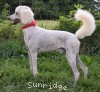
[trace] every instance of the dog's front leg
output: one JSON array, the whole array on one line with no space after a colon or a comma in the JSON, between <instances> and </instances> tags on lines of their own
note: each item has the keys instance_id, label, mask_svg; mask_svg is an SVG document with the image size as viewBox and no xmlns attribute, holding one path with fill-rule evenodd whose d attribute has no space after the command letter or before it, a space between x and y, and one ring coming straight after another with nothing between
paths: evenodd
<instances>
[{"instance_id":1,"label":"dog's front leg","mask_svg":"<svg viewBox=\"0 0 100 92\"><path fill-rule=\"evenodd\" d=\"M32 72L32 58L28 47L25 43L25 46L28 52L29 61L30 65L30 69Z\"/></svg>"},{"instance_id":2,"label":"dog's front leg","mask_svg":"<svg viewBox=\"0 0 100 92\"><path fill-rule=\"evenodd\" d=\"M35 77L38 73L37 66L37 53L35 51L35 53L31 51L30 50L31 62L30 64L33 64L29 66L32 67L32 72Z\"/></svg>"},{"instance_id":3,"label":"dog's front leg","mask_svg":"<svg viewBox=\"0 0 100 92\"><path fill-rule=\"evenodd\" d=\"M29 49L28 52L29 59L30 67L31 72L32 70L32 59Z\"/></svg>"}]
</instances>

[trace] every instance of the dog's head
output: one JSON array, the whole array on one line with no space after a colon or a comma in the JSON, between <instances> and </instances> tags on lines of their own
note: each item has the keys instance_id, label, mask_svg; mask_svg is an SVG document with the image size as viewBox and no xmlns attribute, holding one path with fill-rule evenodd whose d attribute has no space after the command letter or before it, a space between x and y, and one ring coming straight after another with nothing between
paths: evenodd
<instances>
[{"instance_id":1,"label":"dog's head","mask_svg":"<svg viewBox=\"0 0 100 92\"><path fill-rule=\"evenodd\" d=\"M14 24L16 24L20 22L24 25L30 23L33 19L34 14L31 9L27 6L19 6L15 9L15 13L9 16L8 19L14 21L13 25Z\"/></svg>"}]
</instances>

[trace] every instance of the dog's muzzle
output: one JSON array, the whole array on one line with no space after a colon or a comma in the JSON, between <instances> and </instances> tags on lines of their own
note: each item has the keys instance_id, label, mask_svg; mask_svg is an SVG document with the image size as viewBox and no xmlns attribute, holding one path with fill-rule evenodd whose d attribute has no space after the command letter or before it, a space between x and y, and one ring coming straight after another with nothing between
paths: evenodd
<instances>
[{"instance_id":1,"label":"dog's muzzle","mask_svg":"<svg viewBox=\"0 0 100 92\"><path fill-rule=\"evenodd\" d=\"M10 17L6 18L11 21L13 21L13 25L14 25L20 22L20 21L21 20L17 19L12 20Z\"/></svg>"}]
</instances>

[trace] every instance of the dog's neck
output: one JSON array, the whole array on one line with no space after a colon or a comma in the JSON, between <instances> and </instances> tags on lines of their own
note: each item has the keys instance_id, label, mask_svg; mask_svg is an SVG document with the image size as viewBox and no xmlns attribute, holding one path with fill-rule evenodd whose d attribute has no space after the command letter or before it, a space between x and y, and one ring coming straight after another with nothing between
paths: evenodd
<instances>
[{"instance_id":1,"label":"dog's neck","mask_svg":"<svg viewBox=\"0 0 100 92\"><path fill-rule=\"evenodd\" d=\"M34 26L32 27L36 26L36 21L35 20L31 20L33 21L25 25L23 25L23 29L24 29Z\"/></svg>"}]
</instances>

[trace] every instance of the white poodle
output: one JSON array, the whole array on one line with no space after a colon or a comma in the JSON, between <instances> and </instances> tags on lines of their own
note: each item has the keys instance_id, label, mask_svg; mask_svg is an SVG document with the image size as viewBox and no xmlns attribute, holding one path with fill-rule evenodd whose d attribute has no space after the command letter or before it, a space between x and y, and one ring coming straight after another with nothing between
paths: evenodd
<instances>
[{"instance_id":1,"label":"white poodle","mask_svg":"<svg viewBox=\"0 0 100 92\"><path fill-rule=\"evenodd\" d=\"M79 30L77 30L75 34L70 33L65 31L53 30L49 30L41 28L37 26L35 21L33 17L34 17L34 14L31 9L27 6L19 6L15 9L15 13L14 14L9 16L9 19L14 21L14 25L15 24L19 22L23 25L23 31L25 44L26 44L28 48L28 52L30 61L30 69L31 69L33 74L36 75L38 74L37 65L37 56L38 52L51 51L56 50L62 52L66 52L66 56L74 74L75 81L77 81L79 77L80 74L77 68L77 65L81 68L83 72L85 77L86 77L88 73L88 69L81 61L79 55L80 42L79 39L83 39L84 37L89 36L94 32L96 26L95 25L95 20L92 14L84 10L81 10L81 9L76 12L75 17L78 21L79 20L83 22L83 24Z\"/></svg>"}]
</instances>

